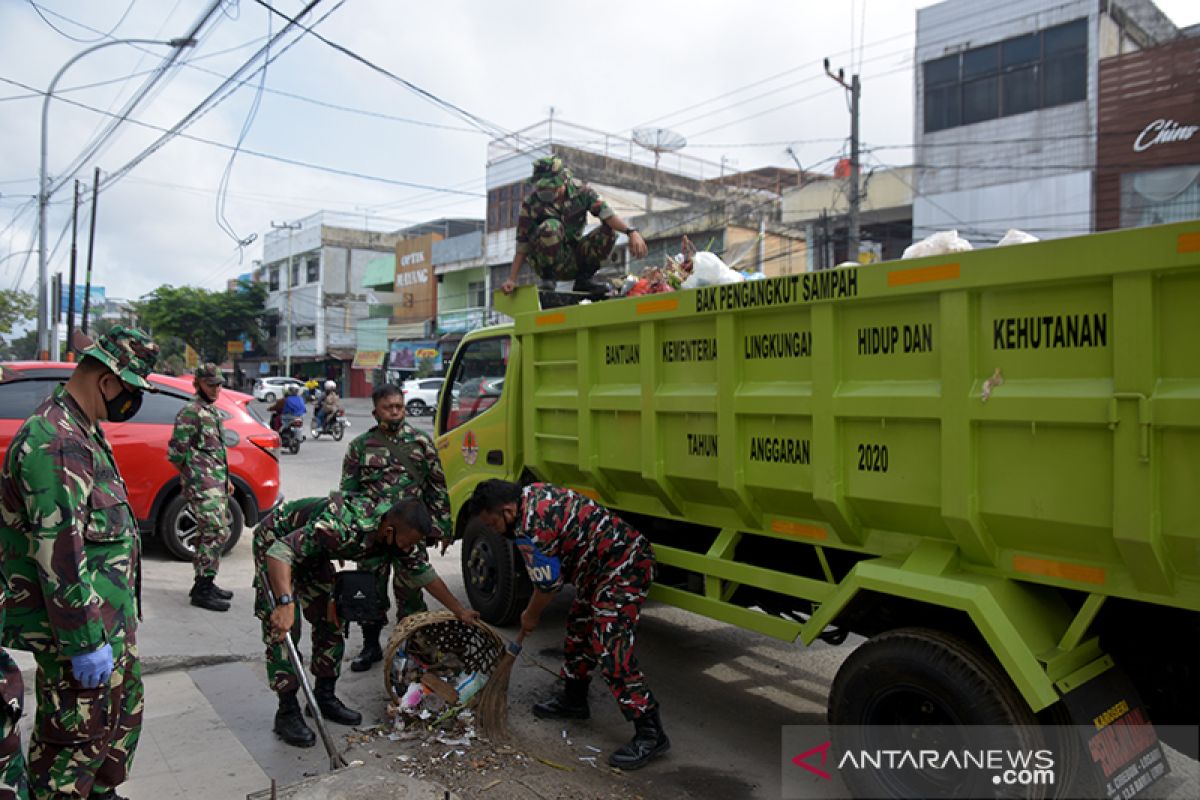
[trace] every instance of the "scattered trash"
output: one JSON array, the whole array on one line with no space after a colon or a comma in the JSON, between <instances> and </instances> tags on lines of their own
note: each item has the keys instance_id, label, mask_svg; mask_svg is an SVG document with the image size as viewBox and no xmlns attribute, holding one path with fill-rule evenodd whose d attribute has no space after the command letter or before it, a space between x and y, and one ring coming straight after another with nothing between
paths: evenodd
<instances>
[{"instance_id":1,"label":"scattered trash","mask_svg":"<svg viewBox=\"0 0 1200 800\"><path fill-rule=\"evenodd\" d=\"M984 381L981 394L981 401L986 402L990 397L994 389L1004 383L1004 379L1000 368L996 368L992 376Z\"/></svg>"},{"instance_id":2,"label":"scattered trash","mask_svg":"<svg viewBox=\"0 0 1200 800\"><path fill-rule=\"evenodd\" d=\"M969 241L959 237L957 230L950 230L937 232L907 247L902 255L903 259L917 258L969 251L973 249Z\"/></svg>"},{"instance_id":3,"label":"scattered trash","mask_svg":"<svg viewBox=\"0 0 1200 800\"><path fill-rule=\"evenodd\" d=\"M351 768L363 766L364 762L361 760L354 760L349 762L347 766Z\"/></svg>"},{"instance_id":4,"label":"scattered trash","mask_svg":"<svg viewBox=\"0 0 1200 800\"><path fill-rule=\"evenodd\" d=\"M593 747L595 746L585 745L586 749L592 752L598 753L602 752L599 748Z\"/></svg>"},{"instance_id":5,"label":"scattered trash","mask_svg":"<svg viewBox=\"0 0 1200 800\"><path fill-rule=\"evenodd\" d=\"M562 771L574 771L574 767L560 764L540 757L534 756L534 759L545 765Z\"/></svg>"},{"instance_id":6,"label":"scattered trash","mask_svg":"<svg viewBox=\"0 0 1200 800\"><path fill-rule=\"evenodd\" d=\"M1009 229L999 242L997 246L1005 246L1018 244L1031 243L1041 241L1038 237L1016 229Z\"/></svg>"}]
</instances>

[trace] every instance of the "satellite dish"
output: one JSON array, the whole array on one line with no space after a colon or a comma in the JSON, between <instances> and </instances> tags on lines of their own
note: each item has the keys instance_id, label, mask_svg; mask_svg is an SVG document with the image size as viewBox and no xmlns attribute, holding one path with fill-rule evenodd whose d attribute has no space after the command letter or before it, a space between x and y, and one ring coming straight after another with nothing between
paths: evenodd
<instances>
[{"instance_id":1,"label":"satellite dish","mask_svg":"<svg viewBox=\"0 0 1200 800\"><path fill-rule=\"evenodd\" d=\"M655 168L657 169L662 152L676 152L688 144L683 136L671 130L662 128L638 128L633 131L633 139L636 144L655 153Z\"/></svg>"}]
</instances>

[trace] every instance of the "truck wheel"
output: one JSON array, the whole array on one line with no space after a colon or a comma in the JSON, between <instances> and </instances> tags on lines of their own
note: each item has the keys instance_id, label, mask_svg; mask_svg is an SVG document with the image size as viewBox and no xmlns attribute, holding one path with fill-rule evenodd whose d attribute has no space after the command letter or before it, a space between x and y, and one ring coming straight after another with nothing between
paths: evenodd
<instances>
[{"instance_id":1,"label":"truck wheel","mask_svg":"<svg viewBox=\"0 0 1200 800\"><path fill-rule=\"evenodd\" d=\"M839 668L830 693L828 721L834 727L832 739L837 753L931 747L961 749L964 745L953 736L956 726L1003 726L1007 741L989 742L987 747L1034 749L1043 738L1035 716L996 661L962 638L934 629L904 628L878 635L856 649ZM990 773L979 770L963 774L946 771L845 769L840 772L854 797L988 796L997 790ZM926 741L897 740L896 726L912 726L915 735L928 735ZM1016 791L1053 792L1056 786L999 787Z\"/></svg>"},{"instance_id":2,"label":"truck wheel","mask_svg":"<svg viewBox=\"0 0 1200 800\"><path fill-rule=\"evenodd\" d=\"M481 614L483 620L494 625L509 625L517 620L531 593L531 586L523 570L517 568L519 559L513 545L478 522L467 526L463 536L462 561L464 581L470 605Z\"/></svg>"},{"instance_id":3,"label":"truck wheel","mask_svg":"<svg viewBox=\"0 0 1200 800\"><path fill-rule=\"evenodd\" d=\"M158 533L161 540L168 552L175 558L182 561L192 561L195 553L194 542L196 527L195 520L187 506L183 494L179 493L167 503L160 517ZM239 503L231 498L229 504L231 512L230 533L223 550L223 554L228 554L236 544L242 533L245 523L244 513Z\"/></svg>"}]
</instances>

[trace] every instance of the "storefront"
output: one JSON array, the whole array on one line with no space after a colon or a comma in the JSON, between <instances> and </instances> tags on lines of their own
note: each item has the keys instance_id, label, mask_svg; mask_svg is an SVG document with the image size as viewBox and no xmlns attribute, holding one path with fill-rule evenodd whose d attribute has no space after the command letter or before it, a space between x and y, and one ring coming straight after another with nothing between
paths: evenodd
<instances>
[{"instance_id":1,"label":"storefront","mask_svg":"<svg viewBox=\"0 0 1200 800\"><path fill-rule=\"evenodd\" d=\"M1192 38L1104 60L1100 62L1099 127L1097 148L1096 231L1200 219L1200 79L1200 38Z\"/></svg>"}]
</instances>

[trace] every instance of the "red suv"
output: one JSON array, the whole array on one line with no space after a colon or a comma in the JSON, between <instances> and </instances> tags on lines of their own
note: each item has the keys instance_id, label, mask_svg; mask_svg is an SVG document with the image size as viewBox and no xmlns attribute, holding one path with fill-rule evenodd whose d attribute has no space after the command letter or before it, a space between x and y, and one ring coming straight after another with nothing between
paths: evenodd
<instances>
[{"instance_id":1,"label":"red suv","mask_svg":"<svg viewBox=\"0 0 1200 800\"><path fill-rule=\"evenodd\" d=\"M195 394L191 379L152 374L149 379L160 391L146 394L140 411L131 422L101 424L113 451L143 535L157 535L171 554L181 560L192 560L195 522L183 503L178 470L167 460L167 447L177 412ZM252 396L224 388L216 404L223 420L231 480L234 485L231 532L225 551L231 550L246 525L254 526L280 499L279 437L251 409ZM0 363L0 459L19 428L55 387L69 377L75 365L71 363L37 361Z\"/></svg>"}]
</instances>

